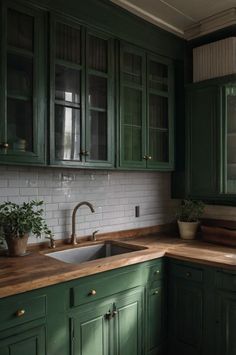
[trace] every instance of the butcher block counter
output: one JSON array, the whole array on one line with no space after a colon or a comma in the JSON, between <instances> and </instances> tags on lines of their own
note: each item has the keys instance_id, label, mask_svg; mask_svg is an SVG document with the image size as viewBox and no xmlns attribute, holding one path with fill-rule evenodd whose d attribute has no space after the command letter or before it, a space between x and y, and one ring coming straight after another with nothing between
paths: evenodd
<instances>
[{"instance_id":1,"label":"butcher block counter","mask_svg":"<svg viewBox=\"0 0 236 355\"><path fill-rule=\"evenodd\" d=\"M212 244L201 241L184 241L175 236L160 233L160 234L142 237L120 238L116 240L122 245L130 244L138 249L132 252L81 263L82 264L71 264L51 258L45 254L51 252L71 248L78 248L85 245L99 243L103 242L102 238L95 242L85 242L73 247L70 245L56 248L56 250L35 251L31 252L26 257L11 258L4 256L0 257L0 298L25 292L40 288L83 277L151 260L163 257L188 261L230 270L236 272L236 249ZM141 246L146 249L140 249Z\"/></svg>"}]
</instances>

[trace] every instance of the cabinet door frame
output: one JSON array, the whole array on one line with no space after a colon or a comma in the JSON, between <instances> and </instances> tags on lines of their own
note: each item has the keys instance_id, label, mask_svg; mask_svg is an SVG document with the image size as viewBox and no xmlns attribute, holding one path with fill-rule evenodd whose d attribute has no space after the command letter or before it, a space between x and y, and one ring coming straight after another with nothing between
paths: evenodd
<instances>
[{"instance_id":1,"label":"cabinet door frame","mask_svg":"<svg viewBox=\"0 0 236 355\"><path fill-rule=\"evenodd\" d=\"M7 10L12 9L30 16L34 17L34 40L33 71L33 91L32 102L33 108L32 112L33 116L33 152L19 152L12 150L0 149L0 160L2 163L23 164L37 164L44 165L46 162L46 119L47 115L46 96L46 66L47 62L45 52L45 36L47 25L45 13L37 8L32 7L29 5L22 5L14 1L9 1L3 0L1 7L1 15L2 21L1 28L2 32L1 39L1 46L2 58L0 72L0 79L1 83L0 94L0 100L1 106L0 111L1 115L0 126L0 142L7 143L7 48L11 48L7 44ZM22 54L24 50L17 50L14 46L14 53Z\"/></svg>"},{"instance_id":2,"label":"cabinet door frame","mask_svg":"<svg viewBox=\"0 0 236 355\"><path fill-rule=\"evenodd\" d=\"M114 134L115 119L114 112L114 99L114 74L115 70L114 63L114 50L115 50L113 38L101 32L95 31L88 28L86 32L86 58L88 58L88 39L89 35L102 39L107 41L107 60L108 70L107 74L102 75L101 72L95 70L89 69L86 61L86 80L86 95L85 113L86 117L85 122L86 122L85 133L86 137L85 142L85 150L89 152L90 145L91 139L90 132L90 128L89 101L88 97L89 87L88 80L89 74L96 74L100 77L107 78L107 160L92 160L85 156L86 165L93 167L110 167L114 166L114 151L115 147Z\"/></svg>"},{"instance_id":3,"label":"cabinet door frame","mask_svg":"<svg viewBox=\"0 0 236 355\"><path fill-rule=\"evenodd\" d=\"M167 129L168 137L168 154L169 158L167 162L156 161L148 160L147 163L147 169L155 169L161 171L170 171L174 169L174 71L173 62L169 59L165 58L155 55L147 54L147 153L149 156L149 125L150 127L149 118L149 95L152 90L149 88L148 75L151 61L166 65L168 69L168 91L155 90L155 94L158 96L168 98L168 131Z\"/></svg>"},{"instance_id":4,"label":"cabinet door frame","mask_svg":"<svg viewBox=\"0 0 236 355\"><path fill-rule=\"evenodd\" d=\"M119 103L120 101L119 116L119 168L140 169L146 169L147 162L144 158L146 154L146 55L145 51L134 46L126 44L127 43L120 42L120 77L119 82L120 86ZM132 88L140 91L142 98L142 120L141 134L142 138L141 145L141 161L128 161L124 159L123 141L124 139L123 127L124 111L124 87ZM142 63L142 84L138 85L127 83L125 83L122 70L123 66L123 56L125 52L131 53L141 57Z\"/></svg>"}]
</instances>

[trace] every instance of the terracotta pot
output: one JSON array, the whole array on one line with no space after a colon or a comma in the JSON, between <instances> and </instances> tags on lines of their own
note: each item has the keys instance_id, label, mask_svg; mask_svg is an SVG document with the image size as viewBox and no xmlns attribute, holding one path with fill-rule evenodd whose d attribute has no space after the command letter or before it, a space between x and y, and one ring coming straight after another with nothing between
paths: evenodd
<instances>
[{"instance_id":1,"label":"terracotta pot","mask_svg":"<svg viewBox=\"0 0 236 355\"><path fill-rule=\"evenodd\" d=\"M26 252L27 244L29 235L27 234L20 238L10 236L6 238L6 242L8 247L8 255L11 256L23 256Z\"/></svg>"},{"instance_id":2,"label":"terracotta pot","mask_svg":"<svg viewBox=\"0 0 236 355\"><path fill-rule=\"evenodd\" d=\"M191 240L195 238L197 230L199 225L199 221L197 222L184 222L177 220L178 224L180 236L183 239L187 240Z\"/></svg>"}]
</instances>

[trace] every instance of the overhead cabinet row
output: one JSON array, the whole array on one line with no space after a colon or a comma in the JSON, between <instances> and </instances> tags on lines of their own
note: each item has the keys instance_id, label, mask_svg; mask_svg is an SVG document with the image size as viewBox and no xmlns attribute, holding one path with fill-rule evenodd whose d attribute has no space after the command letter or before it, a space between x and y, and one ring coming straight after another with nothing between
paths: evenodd
<instances>
[{"instance_id":1,"label":"overhead cabinet row","mask_svg":"<svg viewBox=\"0 0 236 355\"><path fill-rule=\"evenodd\" d=\"M14 3L7 2L2 5L1 78L0 161L7 163L44 164L48 162L46 158L48 153L50 165L59 165L81 167L119 167L123 168L173 170L173 61L152 54L118 40L109 35L95 31L59 15L50 14L50 31L47 31L46 12L33 8L20 6Z\"/></svg>"}]
</instances>

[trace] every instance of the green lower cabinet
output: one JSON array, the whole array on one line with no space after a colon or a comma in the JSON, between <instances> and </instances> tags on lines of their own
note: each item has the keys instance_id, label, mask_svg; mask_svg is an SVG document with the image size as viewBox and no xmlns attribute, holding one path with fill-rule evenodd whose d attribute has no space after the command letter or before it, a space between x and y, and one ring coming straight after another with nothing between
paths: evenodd
<instances>
[{"instance_id":1,"label":"green lower cabinet","mask_svg":"<svg viewBox=\"0 0 236 355\"><path fill-rule=\"evenodd\" d=\"M25 330L24 332L19 332L18 334L12 333L14 334L0 340L0 355L26 355L24 354L33 355L46 355L46 351L45 334L46 330L44 326L34 328Z\"/></svg>"},{"instance_id":2,"label":"green lower cabinet","mask_svg":"<svg viewBox=\"0 0 236 355\"><path fill-rule=\"evenodd\" d=\"M148 297L147 301L148 305L147 314L147 338L148 346L147 350L149 355L155 355L164 354L165 349L166 333L165 319L166 313L164 298L164 286L160 285L157 287L148 289Z\"/></svg>"},{"instance_id":3,"label":"green lower cabinet","mask_svg":"<svg viewBox=\"0 0 236 355\"><path fill-rule=\"evenodd\" d=\"M168 319L169 323L168 328L168 339L169 355L174 355L178 354L185 355L198 355L202 354L203 334L204 312L204 295L202 273L201 269L194 268L184 264L173 264L170 265L169 272L169 280L168 295L169 299L168 304L168 310L169 314Z\"/></svg>"},{"instance_id":4,"label":"green lower cabinet","mask_svg":"<svg viewBox=\"0 0 236 355\"><path fill-rule=\"evenodd\" d=\"M71 353L74 355L89 355L93 354L100 355L139 355L143 354L143 342L142 338L143 316L143 289L139 288L134 290L128 291L122 294L117 294L102 301L89 303L78 307L72 311L70 318L71 346Z\"/></svg>"},{"instance_id":5,"label":"green lower cabinet","mask_svg":"<svg viewBox=\"0 0 236 355\"><path fill-rule=\"evenodd\" d=\"M216 340L218 343L216 355L236 355L236 338L235 334L236 324L236 297L235 293L231 292L220 292L218 296L218 318L216 322L218 330L218 335Z\"/></svg>"}]
</instances>

